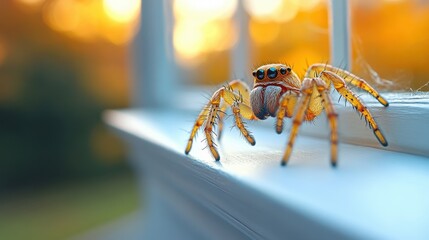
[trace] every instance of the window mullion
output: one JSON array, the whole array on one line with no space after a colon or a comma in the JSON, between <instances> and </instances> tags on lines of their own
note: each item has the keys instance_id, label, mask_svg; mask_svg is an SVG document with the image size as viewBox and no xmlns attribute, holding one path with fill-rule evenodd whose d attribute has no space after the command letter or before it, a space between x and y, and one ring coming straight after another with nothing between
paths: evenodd
<instances>
[{"instance_id":1,"label":"window mullion","mask_svg":"<svg viewBox=\"0 0 429 240\"><path fill-rule=\"evenodd\" d=\"M236 27L237 35L237 41L231 51L231 60L230 79L238 79L246 80L250 68L249 61L250 57L249 48L249 38L248 31L249 17L244 9L244 5L243 0L238 0L237 7L234 17L234 22Z\"/></svg>"},{"instance_id":2,"label":"window mullion","mask_svg":"<svg viewBox=\"0 0 429 240\"><path fill-rule=\"evenodd\" d=\"M134 78L132 90L132 104L136 107L169 107L176 97L174 96L177 82L175 78L175 67L172 37L173 16L172 11L172 0L163 0L159 1L145 0L141 0L141 18L139 31L134 41L134 63Z\"/></svg>"},{"instance_id":3,"label":"window mullion","mask_svg":"<svg viewBox=\"0 0 429 240\"><path fill-rule=\"evenodd\" d=\"M350 17L349 0L330 0L330 14L329 18L330 34L331 64L335 66L340 67L344 69L350 70L351 65L350 42Z\"/></svg>"}]
</instances>

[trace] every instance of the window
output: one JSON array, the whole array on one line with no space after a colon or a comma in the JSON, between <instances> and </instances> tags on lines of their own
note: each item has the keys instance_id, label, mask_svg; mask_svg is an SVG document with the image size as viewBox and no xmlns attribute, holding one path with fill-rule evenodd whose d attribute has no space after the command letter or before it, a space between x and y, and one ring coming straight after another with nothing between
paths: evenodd
<instances>
[{"instance_id":1,"label":"window","mask_svg":"<svg viewBox=\"0 0 429 240\"><path fill-rule=\"evenodd\" d=\"M259 5L257 0L237 1L218 1L214 3L195 3L189 0L178 0L153 3L149 1L142 9L142 30L136 41L137 53L137 75L144 80L135 82L135 98L149 106L171 106L197 111L206 103L205 95L210 95L216 87L235 76L246 75L247 80L251 80L242 69L251 69L249 59L258 63L266 63L261 59L271 55L274 62L292 60L298 72L306 67L307 62L327 62L330 57L334 65L347 66L351 64L358 74L363 76L373 85L382 90L401 89L409 93L394 93L387 95L392 104L386 109L375 104L367 95L363 95L364 101L368 102L380 125L392 144L388 149L420 154L426 152L426 146L417 147L400 143L405 139L413 139L416 135L420 136L418 128L396 127L392 129L387 128L392 122L395 127L399 119L407 118L407 123L400 123L400 126L419 126L425 128L423 119L426 105L426 94L409 90L424 90L427 72L423 58L428 48L426 33L424 24L429 21L417 22L426 18L425 13L429 7L420 2L410 1L333 1L329 3L322 1L309 1L305 4L292 1L273 0L273 9L283 9L292 16L275 15L277 10L265 9L268 4ZM354 112L340 106L336 108L344 120L340 120L342 139L350 143L378 147L369 129L342 127L343 123L354 122L358 125L363 125ZM411 27L401 26L409 31L402 40L395 29L389 23L394 21L408 21ZM305 126L311 130L304 129L303 133L322 135L325 124L320 123L315 130L312 126ZM327 30L328 7L331 7L332 28L330 34ZM396 42L401 42L405 49L400 46L396 52L388 50L396 48ZM387 14L398 12L399 20L393 19ZM314 14L322 16L325 20L309 18ZM219 84L214 87L206 87L200 83ZM389 37L377 37L377 32L385 33ZM411 110L406 113L399 113L400 109ZM396 82L404 78L410 82ZM369 27L369 19L375 23ZM410 41L415 38L416 47ZM399 39L389 41L394 36ZM387 20L377 21L379 17ZM329 57L329 38L331 44ZM216 9L209 15L211 8ZM227 34L223 38L218 34ZM200 82L196 86L191 82ZM382 59L387 54L387 61ZM165 25L166 29L158 27ZM208 31L210 36L204 36ZM408 19L411 14L414 18ZM236 73L233 69L239 69Z\"/></svg>"},{"instance_id":2,"label":"window","mask_svg":"<svg viewBox=\"0 0 429 240\"><path fill-rule=\"evenodd\" d=\"M139 74L144 80L136 91L138 95L151 99L161 99L151 107L162 106L162 101L170 100L176 108L160 109L126 110L106 113L106 120L123 134L130 143L133 162L147 179L146 192L151 195L149 219L154 219L150 228L153 235L168 234L164 224L161 231L158 224L164 223L173 226L179 221L182 227L173 231L174 236L201 238L212 236L242 238L282 238L286 236L306 238L404 238L422 238L429 234L426 225L429 219L425 213L429 208L429 197L427 193L429 178L429 149L425 139L429 134L426 120L429 116L429 101L426 93L383 93L390 102L389 108L380 107L373 99L363 96L386 136L390 145L382 150L369 130L351 107L346 108L338 106L340 130L340 167L334 170L329 167L329 144L326 137L328 128L322 115L314 124L307 124L298 139L292 157L290 167L281 168L278 163L285 146L286 136L275 134L270 121L252 123L251 128L255 134L257 145L253 148L237 137L238 133L226 131L221 144L221 162L215 162L196 140L190 158L183 154L188 135L186 130L190 129L199 108L190 107L192 111L185 110L189 105L202 106L205 100L201 97L201 91L182 83L174 82L174 57L162 47L170 44L154 39L143 43L138 40L137 45L145 49L146 62L141 67ZM354 23L348 24L349 12L348 1L332 0L331 5L331 33L333 62L347 65L347 59L355 59L355 55L348 53L355 34ZM163 21L170 21L169 17L162 17L164 12L171 13L171 6L164 6L157 1L143 1L142 29L151 29L144 22L163 26ZM165 33L157 28L154 32L142 31L142 37L165 37ZM239 19L245 8L244 1L239 1L237 6ZM201 78L209 74L199 74Z\"/></svg>"},{"instance_id":3,"label":"window","mask_svg":"<svg viewBox=\"0 0 429 240\"><path fill-rule=\"evenodd\" d=\"M390 91L395 91L412 92L417 90L422 91L429 91L427 86L429 70L426 66L429 53L429 35L426 30L429 26L429 6L426 2L420 1L360 1L350 0L351 26L351 41L353 52L353 70L373 82L379 88Z\"/></svg>"}]
</instances>

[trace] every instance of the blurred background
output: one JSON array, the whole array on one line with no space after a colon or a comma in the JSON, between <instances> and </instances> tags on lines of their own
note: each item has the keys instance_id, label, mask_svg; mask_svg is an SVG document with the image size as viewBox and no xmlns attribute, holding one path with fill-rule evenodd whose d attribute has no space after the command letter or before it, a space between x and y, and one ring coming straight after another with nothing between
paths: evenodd
<instances>
[{"instance_id":1,"label":"blurred background","mask_svg":"<svg viewBox=\"0 0 429 240\"><path fill-rule=\"evenodd\" d=\"M102 123L101 114L106 109L126 108L131 106L131 87L139 78L133 69L133 49L136 44L144 44L146 33L136 42L141 19L140 14L145 6L138 0L6 0L0 2L0 239L60 239L76 235L137 210L139 202L135 178L128 164L125 145ZM279 62L291 64L300 76L311 62L329 62L329 2L325 0L222 0L212 1L190 0L165 1L171 5L172 22L170 40L173 47L173 61L178 70L174 80L183 88L195 86L219 85L236 75L233 62L235 50L244 44L249 70L262 64ZM352 70L380 89L387 91L427 91L429 50L429 0L389 0L365 1L351 0ZM237 17L237 11L244 12Z\"/></svg>"},{"instance_id":2,"label":"blurred background","mask_svg":"<svg viewBox=\"0 0 429 240\"><path fill-rule=\"evenodd\" d=\"M138 205L137 192L132 174L126 162L126 154L122 142L108 130L101 120L103 110L109 108L124 108L129 106L130 63L128 51L130 43L138 28L140 4L139 0L131 1L94 0L88 1L66 0L0 0L0 239L61 239L81 232L134 211Z\"/></svg>"}]
</instances>

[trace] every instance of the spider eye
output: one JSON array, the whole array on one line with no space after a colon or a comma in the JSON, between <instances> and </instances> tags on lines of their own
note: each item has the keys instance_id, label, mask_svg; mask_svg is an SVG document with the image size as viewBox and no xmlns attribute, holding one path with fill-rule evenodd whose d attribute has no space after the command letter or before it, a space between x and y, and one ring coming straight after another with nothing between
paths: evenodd
<instances>
[{"instance_id":1,"label":"spider eye","mask_svg":"<svg viewBox=\"0 0 429 240\"><path fill-rule=\"evenodd\" d=\"M258 79L261 80L263 79L265 74L263 69L258 69L260 70L257 70L256 74Z\"/></svg>"},{"instance_id":2,"label":"spider eye","mask_svg":"<svg viewBox=\"0 0 429 240\"><path fill-rule=\"evenodd\" d=\"M287 70L285 67L281 67L280 69L280 73L283 75L286 74Z\"/></svg>"},{"instance_id":3,"label":"spider eye","mask_svg":"<svg viewBox=\"0 0 429 240\"><path fill-rule=\"evenodd\" d=\"M252 74L255 78L256 76L256 71L253 71Z\"/></svg>"},{"instance_id":4,"label":"spider eye","mask_svg":"<svg viewBox=\"0 0 429 240\"><path fill-rule=\"evenodd\" d=\"M289 67L287 69L288 72L291 72L292 69Z\"/></svg>"},{"instance_id":5,"label":"spider eye","mask_svg":"<svg viewBox=\"0 0 429 240\"><path fill-rule=\"evenodd\" d=\"M271 79L275 78L276 76L277 78L277 69L274 67L270 67L272 68L269 68L267 72L267 76Z\"/></svg>"}]
</instances>

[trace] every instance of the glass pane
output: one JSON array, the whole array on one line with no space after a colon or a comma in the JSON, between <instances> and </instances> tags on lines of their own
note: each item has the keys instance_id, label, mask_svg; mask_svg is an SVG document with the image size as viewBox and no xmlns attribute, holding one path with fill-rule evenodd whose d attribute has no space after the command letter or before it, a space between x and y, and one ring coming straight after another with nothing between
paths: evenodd
<instances>
[{"instance_id":1,"label":"glass pane","mask_svg":"<svg viewBox=\"0 0 429 240\"><path fill-rule=\"evenodd\" d=\"M379 89L390 90L414 91L417 90L425 91L429 90L427 85L429 72L427 65L429 57L429 2L413 0L406 1L400 0L369 0L365 1L357 0L351 0L352 27L353 71L367 79Z\"/></svg>"},{"instance_id":2,"label":"glass pane","mask_svg":"<svg viewBox=\"0 0 429 240\"><path fill-rule=\"evenodd\" d=\"M250 15L249 28L249 33L251 40L251 51L253 68L263 64L272 63L286 63L292 65L297 74L302 75L307 67L313 63L320 62L325 63L329 61L329 39L327 6L326 1L322 1L314 0L310 1L288 0L278 0L264 1L250 0L245 2Z\"/></svg>"},{"instance_id":3,"label":"glass pane","mask_svg":"<svg viewBox=\"0 0 429 240\"><path fill-rule=\"evenodd\" d=\"M324 63L329 61L329 39L327 9L326 0L301 1L297 0L249 0L223 0L211 1L189 0L174 0L174 7L175 23L173 37L176 61L180 68L180 77L186 82L193 84L220 84L230 80L236 70L232 69L231 57L233 49L239 44L246 45L248 59L241 60L248 62L249 68L246 76L251 79L251 68L268 63L287 63L293 66L299 75L303 73L305 68L311 63L320 62ZM239 40L239 32L238 25L247 27L244 31L245 43ZM240 10L242 5L244 14L241 18L234 17L235 12ZM244 26L236 21L245 21Z\"/></svg>"},{"instance_id":4,"label":"glass pane","mask_svg":"<svg viewBox=\"0 0 429 240\"><path fill-rule=\"evenodd\" d=\"M173 5L174 18L173 43L176 62L179 67L179 77L185 82L196 84L215 84L227 81L229 77L230 55L230 50L236 42L236 30L233 20L233 16L236 11L238 0L221 0L211 1L189 0L174 0Z\"/></svg>"}]
</instances>

